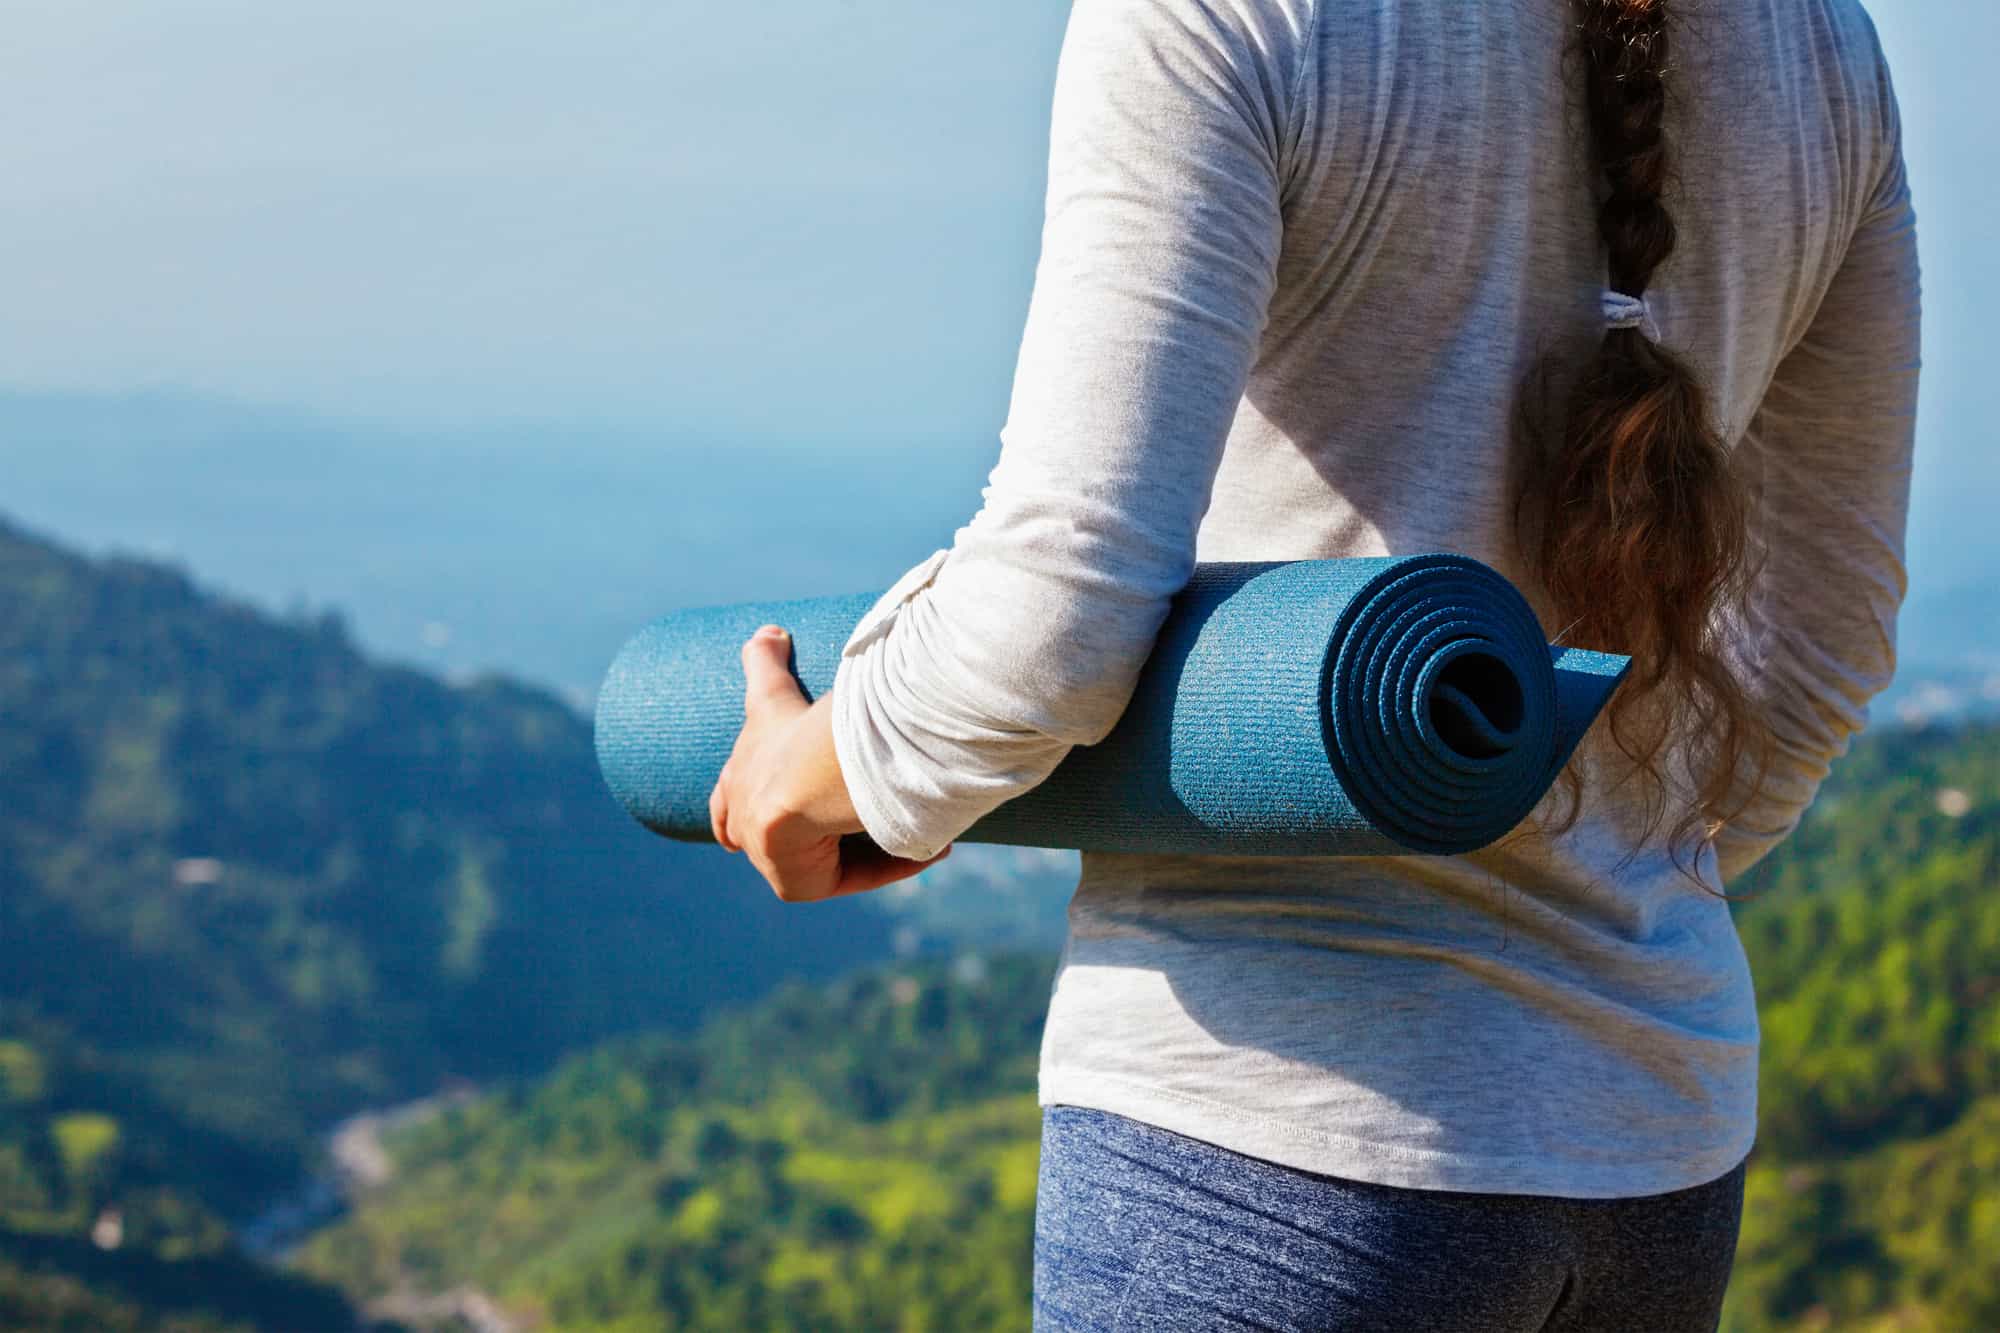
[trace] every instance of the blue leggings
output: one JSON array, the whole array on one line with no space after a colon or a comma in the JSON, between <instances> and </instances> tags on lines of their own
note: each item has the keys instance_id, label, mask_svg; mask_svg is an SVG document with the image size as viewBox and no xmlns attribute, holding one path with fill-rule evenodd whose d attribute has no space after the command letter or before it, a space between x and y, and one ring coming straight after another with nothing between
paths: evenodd
<instances>
[{"instance_id":1,"label":"blue leggings","mask_svg":"<svg viewBox=\"0 0 2000 1333\"><path fill-rule=\"evenodd\" d=\"M1404 1189L1314 1174L1264 1161L1109 1112L1057 1104L1044 1109L1033 1265L1033 1326L1037 1333L1107 1333L1112 1330L1381 1330L1385 1333L1583 1333L1714 1333L1732 1266L1741 1216L1744 1163L1706 1185L1628 1200Z\"/></svg>"}]
</instances>

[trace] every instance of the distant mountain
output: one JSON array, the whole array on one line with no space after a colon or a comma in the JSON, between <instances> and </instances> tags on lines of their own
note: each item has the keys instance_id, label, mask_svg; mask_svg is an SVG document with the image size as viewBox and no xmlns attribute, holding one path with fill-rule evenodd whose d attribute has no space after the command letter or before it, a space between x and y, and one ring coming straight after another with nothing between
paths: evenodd
<instances>
[{"instance_id":1,"label":"distant mountain","mask_svg":"<svg viewBox=\"0 0 2000 1333\"><path fill-rule=\"evenodd\" d=\"M1051 958L962 956L953 964L931 959L779 994L690 1038L629 1038L571 1058L554 1074L456 1107L388 1137L391 1170L348 1217L306 1246L301 1271L352 1292L477 1290L547 1333L613 1328L1026 1330L1038 1127L1034 1076ZM1763 1026L1761 1117L1725 1331L2000 1329L2000 895L2000 726L1889 728L1856 744L1794 836L1731 890L1759 992Z\"/></svg>"},{"instance_id":2,"label":"distant mountain","mask_svg":"<svg viewBox=\"0 0 2000 1333\"><path fill-rule=\"evenodd\" d=\"M471 1080L530 1074L573 1047L626 1029L688 1027L791 978L825 978L892 951L892 921L867 897L800 907L780 904L742 858L658 840L631 823L601 787L586 721L547 693L489 677L454 687L421 673L372 663L334 615L280 619L203 591L178 572L127 559L88 560L0 524L0 1264L26 1262L7 1236L113 1236L121 1252L187 1256L222 1252L222 1219L242 1216L307 1167L319 1132L341 1114ZM45 1244L34 1252L38 1272L65 1252Z\"/></svg>"},{"instance_id":3,"label":"distant mountain","mask_svg":"<svg viewBox=\"0 0 2000 1333\"><path fill-rule=\"evenodd\" d=\"M998 437L944 438L923 449L872 446L848 424L786 440L576 429L544 422L454 431L414 430L179 394L71 395L0 392L0 438L8 442L7 504L85 549L183 561L220 586L276 609L304 600L342 607L370 652L444 673L489 668L548 683L574 702L587 699L623 639L645 621L681 605L862 591L887 584L974 515ZM1954 547L1964 568L1918 572L1899 632L1902 683L2000 666L2000 583L1989 533L1968 530Z\"/></svg>"},{"instance_id":4,"label":"distant mountain","mask_svg":"<svg viewBox=\"0 0 2000 1333\"><path fill-rule=\"evenodd\" d=\"M624 639L646 621L686 604L855 592L886 584L970 518L998 440L949 441L918 451L810 438L757 440L536 424L453 431L415 430L170 394L36 395L0 392L0 439L7 440L7 506L87 551L172 561L268 609L338 605L370 654L446 674L491 669L549 684L574 703L586 700Z\"/></svg>"}]
</instances>

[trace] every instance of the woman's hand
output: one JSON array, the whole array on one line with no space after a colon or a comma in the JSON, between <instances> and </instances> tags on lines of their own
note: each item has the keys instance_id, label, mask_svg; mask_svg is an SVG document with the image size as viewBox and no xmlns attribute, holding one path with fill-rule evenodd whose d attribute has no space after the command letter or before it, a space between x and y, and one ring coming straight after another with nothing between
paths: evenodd
<instances>
[{"instance_id":1,"label":"woman's hand","mask_svg":"<svg viewBox=\"0 0 2000 1333\"><path fill-rule=\"evenodd\" d=\"M829 694L810 704L789 669L791 638L780 626L765 626L744 643L741 656L746 681L745 724L710 796L711 827L717 842L730 852L744 851L783 902L809 902L873 889L913 876L950 853L949 846L926 862L888 856L862 835L865 830L852 805L833 745Z\"/></svg>"}]
</instances>

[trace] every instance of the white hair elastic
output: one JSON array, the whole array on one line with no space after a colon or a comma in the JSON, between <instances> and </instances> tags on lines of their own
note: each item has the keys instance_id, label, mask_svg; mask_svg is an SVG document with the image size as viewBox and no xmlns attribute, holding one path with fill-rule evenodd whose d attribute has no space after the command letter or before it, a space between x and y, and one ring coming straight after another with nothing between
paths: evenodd
<instances>
[{"instance_id":1,"label":"white hair elastic","mask_svg":"<svg viewBox=\"0 0 2000 1333\"><path fill-rule=\"evenodd\" d=\"M1647 338L1658 342L1660 334L1649 304L1644 298L1607 288L1603 292L1601 300L1602 315L1608 328L1640 328Z\"/></svg>"}]
</instances>

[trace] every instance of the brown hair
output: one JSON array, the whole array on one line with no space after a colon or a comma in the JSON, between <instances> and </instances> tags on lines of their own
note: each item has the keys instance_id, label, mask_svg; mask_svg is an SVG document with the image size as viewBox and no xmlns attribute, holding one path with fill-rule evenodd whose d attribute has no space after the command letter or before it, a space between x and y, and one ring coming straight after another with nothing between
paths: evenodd
<instances>
[{"instance_id":1,"label":"brown hair","mask_svg":"<svg viewBox=\"0 0 2000 1333\"><path fill-rule=\"evenodd\" d=\"M1740 604L1747 591L1747 521L1753 502L1709 416L1707 397L1692 365L1636 327L1608 327L1566 394L1560 427L1544 430L1526 410L1518 420L1528 440L1515 511L1524 554L1553 601L1560 643L1632 655L1632 672L1606 709L1603 726L1617 746L1661 795L1667 784L1660 755L1671 733L1683 730L1706 743L1707 762L1668 841L1674 863L1696 881L1677 850L1691 833L1704 845L1752 797L1768 766L1772 734L1727 664L1716 612ZM1676 228L1663 196L1671 179L1671 146L1663 127L1669 54L1667 0L1571 0L1585 78L1591 168L1612 289L1639 298L1676 244ZM1581 777L1573 763L1562 774L1572 805L1556 832L1572 826L1581 804ZM1731 803L1745 757L1755 758L1755 775L1741 800ZM1644 836L1657 830L1663 810L1652 805Z\"/></svg>"}]
</instances>

